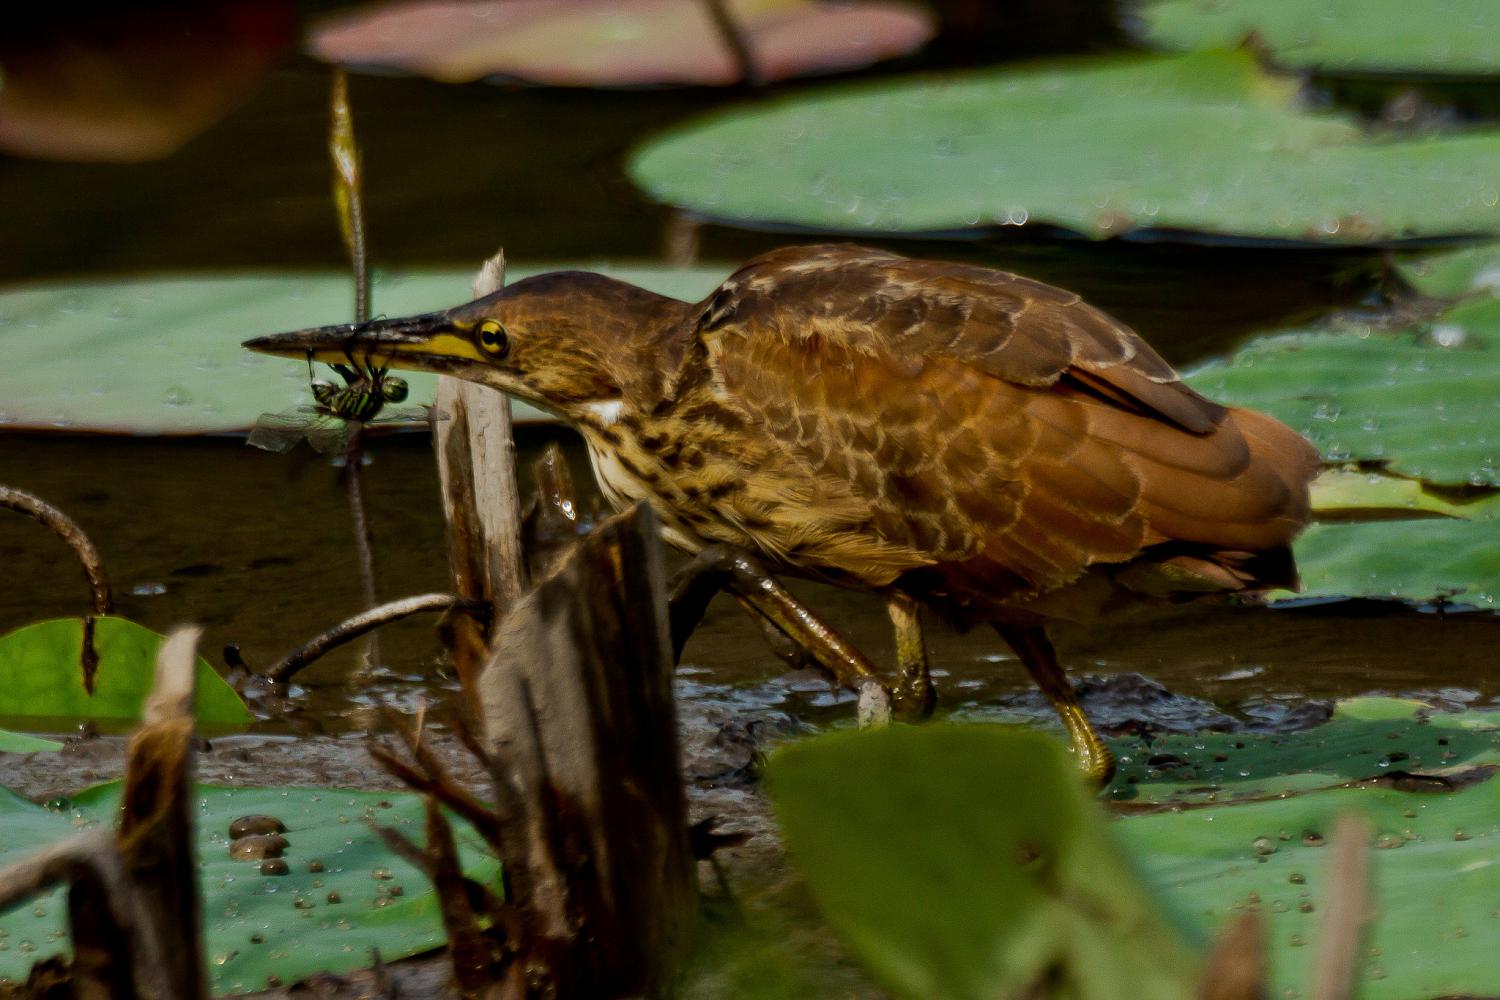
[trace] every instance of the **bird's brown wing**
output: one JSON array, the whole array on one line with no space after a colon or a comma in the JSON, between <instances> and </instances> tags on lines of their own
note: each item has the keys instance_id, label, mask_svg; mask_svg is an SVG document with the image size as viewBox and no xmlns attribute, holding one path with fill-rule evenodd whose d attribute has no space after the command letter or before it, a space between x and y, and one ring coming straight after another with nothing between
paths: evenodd
<instances>
[{"instance_id":1,"label":"bird's brown wing","mask_svg":"<svg viewBox=\"0 0 1500 1000\"><path fill-rule=\"evenodd\" d=\"M1305 520L1311 450L1302 439L1271 419L1222 407L1198 396L1133 332L1065 291L984 268L917 261L859 248L815 247L776 251L743 267L703 304L696 323L722 400L774 439L792 482L798 475L819 481L825 497L866 512L863 524L843 517L827 536L802 545L799 556L877 586L906 570L943 566L952 587L989 590L997 597L1043 593L1071 582L1093 564L1127 562L1148 547L1176 541L1212 549L1252 552L1283 547ZM862 566L849 534L873 534L887 547L883 559Z\"/></svg>"}]
</instances>

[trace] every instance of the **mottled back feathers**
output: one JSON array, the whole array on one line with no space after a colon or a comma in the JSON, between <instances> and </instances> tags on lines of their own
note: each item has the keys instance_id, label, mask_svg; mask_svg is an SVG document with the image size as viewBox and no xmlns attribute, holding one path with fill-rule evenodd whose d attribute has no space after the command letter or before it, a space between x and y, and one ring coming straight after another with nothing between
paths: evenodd
<instances>
[{"instance_id":1,"label":"mottled back feathers","mask_svg":"<svg viewBox=\"0 0 1500 1000\"><path fill-rule=\"evenodd\" d=\"M700 349L687 352L676 385L742 417L760 444L743 449L744 475L760 478L748 542L789 567L873 586L898 583L957 610L993 616L1031 605L1042 618L1056 614L1044 596L1104 573L1114 588L1154 596L1290 584L1286 545L1307 520L1307 483L1317 467L1316 452L1299 436L1269 417L1212 403L1181 384L1172 368L1132 331L1071 294L1015 275L964 265L913 260L880 251L827 245L781 249L748 263L688 315L683 335ZM818 503L837 513L825 529L815 528ZM787 502L765 494L777 482Z\"/></svg>"}]
</instances>

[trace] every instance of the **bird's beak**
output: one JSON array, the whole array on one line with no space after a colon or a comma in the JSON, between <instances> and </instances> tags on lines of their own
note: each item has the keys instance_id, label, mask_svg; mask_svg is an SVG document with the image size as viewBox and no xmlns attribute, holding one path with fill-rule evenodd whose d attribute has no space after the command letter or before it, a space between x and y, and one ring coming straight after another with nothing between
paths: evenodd
<instances>
[{"instance_id":1,"label":"bird's beak","mask_svg":"<svg viewBox=\"0 0 1500 1000\"><path fill-rule=\"evenodd\" d=\"M390 367L459 375L473 370L476 365L490 366L465 330L459 328L447 312L435 312L411 317L375 320L361 324L341 324L258 337L244 342L245 348L262 353L301 360L306 359L334 364L356 361L368 367Z\"/></svg>"}]
</instances>

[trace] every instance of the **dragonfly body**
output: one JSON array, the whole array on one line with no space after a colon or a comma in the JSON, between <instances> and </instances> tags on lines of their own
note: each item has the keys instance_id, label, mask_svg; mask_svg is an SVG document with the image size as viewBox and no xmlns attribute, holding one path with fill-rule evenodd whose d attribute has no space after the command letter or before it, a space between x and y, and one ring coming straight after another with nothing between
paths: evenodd
<instances>
[{"instance_id":1,"label":"dragonfly body","mask_svg":"<svg viewBox=\"0 0 1500 1000\"><path fill-rule=\"evenodd\" d=\"M403 402L409 395L409 385L401 378L387 375L385 369L355 363L331 365L345 381L343 385L323 379L312 379L309 386L316 405L300 407L292 411L263 414L247 440L249 445L275 452L287 452L305 438L316 451L326 454L341 454L347 451L354 436L368 424L422 421L431 416L428 407L415 407L386 412L386 404Z\"/></svg>"}]
</instances>

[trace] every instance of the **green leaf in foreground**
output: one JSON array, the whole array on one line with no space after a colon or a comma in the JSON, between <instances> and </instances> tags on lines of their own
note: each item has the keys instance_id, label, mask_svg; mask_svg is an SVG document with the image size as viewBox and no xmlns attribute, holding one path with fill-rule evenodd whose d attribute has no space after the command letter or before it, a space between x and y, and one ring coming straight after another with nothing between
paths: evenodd
<instances>
[{"instance_id":1,"label":"green leaf in foreground","mask_svg":"<svg viewBox=\"0 0 1500 1000\"><path fill-rule=\"evenodd\" d=\"M1295 82L1260 71L1249 52L1204 52L1180 56L1122 56L863 83L764 100L682 125L638 148L627 165L632 179L656 199L729 223L855 234L971 232L1024 224L1051 224L1097 239L1139 230L1180 237L1184 232L1302 243L1364 244L1500 231L1500 185L1491 166L1500 158L1500 133L1489 131L1376 141L1352 117L1307 111L1299 105Z\"/></svg>"},{"instance_id":2,"label":"green leaf in foreground","mask_svg":"<svg viewBox=\"0 0 1500 1000\"><path fill-rule=\"evenodd\" d=\"M85 687L82 658L83 624L80 618L55 619L28 625L0 637L0 716L45 718L53 720L85 718L127 720L139 719L142 706L153 685L156 652L164 637L123 618L105 617L95 621L94 646L98 659L92 695ZM204 725L244 725L252 717L235 691L199 656L197 666L195 714Z\"/></svg>"},{"instance_id":3,"label":"green leaf in foreground","mask_svg":"<svg viewBox=\"0 0 1500 1000\"><path fill-rule=\"evenodd\" d=\"M1133 10L1140 37L1154 47L1176 50L1234 47L1253 33L1261 50L1278 65L1338 74L1401 73L1494 77L1500 74L1500 6L1489 0L1213 0L1146 0Z\"/></svg>"},{"instance_id":4,"label":"green leaf in foreground","mask_svg":"<svg viewBox=\"0 0 1500 1000\"><path fill-rule=\"evenodd\" d=\"M318 971L342 972L369 966L372 948L387 962L442 946L445 939L435 898L425 876L388 851L368 823L395 827L421 843L424 823L421 799L411 794L296 788L231 788L201 785L195 818L211 992L217 996L263 989L272 975L289 984ZM120 795L119 783L109 783L74 796L70 813L52 813L0 788L0 864L12 862L93 822L113 822ZM60 892L39 903L21 907L0 918L8 950L0 951L0 978L24 979L32 962L64 949L65 908ZM229 859L227 831L230 821L247 814L275 815L286 824L288 875L262 876L255 863ZM471 827L453 819L461 858L470 876L494 884L500 868ZM308 870L313 861L321 862L322 871Z\"/></svg>"},{"instance_id":5,"label":"green leaf in foreground","mask_svg":"<svg viewBox=\"0 0 1500 1000\"><path fill-rule=\"evenodd\" d=\"M1063 749L1043 734L1005 727L936 725L838 733L793 745L773 757L767 784L794 857L824 915L871 971L897 996L927 1000L964 1000L1025 995L1042 980L1057 994L1083 999L1120 997L1121 983L1129 983L1132 997L1183 998L1193 996L1199 960L1142 889Z\"/></svg>"},{"instance_id":6,"label":"green leaf in foreground","mask_svg":"<svg viewBox=\"0 0 1500 1000\"><path fill-rule=\"evenodd\" d=\"M264 413L309 403L306 366L248 353L239 344L250 336L349 320L350 283L346 273L329 273L180 275L143 279L70 283L49 282L0 288L0 405L0 427L173 434L244 432ZM469 298L473 271L451 270L375 276L373 309L389 316L453 306ZM599 270L665 294L695 300L707 294L728 272L727 266L686 269L574 264ZM431 403L435 376L409 374L412 403ZM511 281L567 265L511 268ZM532 408L517 406L518 420L551 419Z\"/></svg>"}]
</instances>

